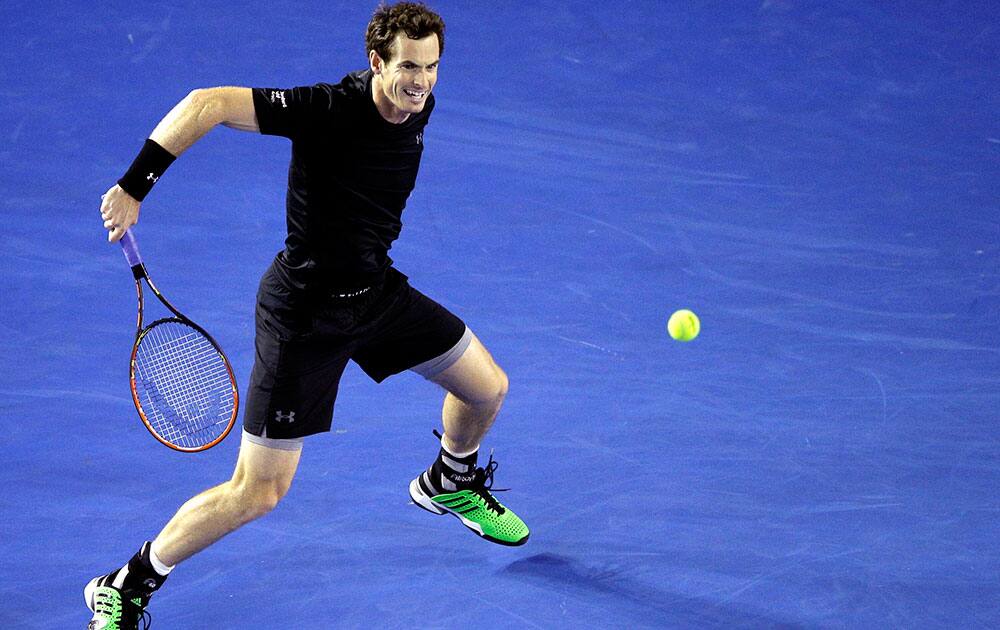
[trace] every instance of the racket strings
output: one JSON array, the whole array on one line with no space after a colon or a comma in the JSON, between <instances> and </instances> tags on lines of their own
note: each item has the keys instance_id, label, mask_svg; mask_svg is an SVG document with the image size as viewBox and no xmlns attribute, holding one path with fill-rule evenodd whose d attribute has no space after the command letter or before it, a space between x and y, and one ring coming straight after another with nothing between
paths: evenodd
<instances>
[{"instance_id":1,"label":"racket strings","mask_svg":"<svg viewBox=\"0 0 1000 630\"><path fill-rule=\"evenodd\" d=\"M137 348L133 376L135 381L137 398L151 428L164 440L183 448L195 448L210 443L228 427L233 414L235 403L232 376L221 354L204 334L182 322L166 321L152 326L142 337Z\"/></svg>"}]
</instances>

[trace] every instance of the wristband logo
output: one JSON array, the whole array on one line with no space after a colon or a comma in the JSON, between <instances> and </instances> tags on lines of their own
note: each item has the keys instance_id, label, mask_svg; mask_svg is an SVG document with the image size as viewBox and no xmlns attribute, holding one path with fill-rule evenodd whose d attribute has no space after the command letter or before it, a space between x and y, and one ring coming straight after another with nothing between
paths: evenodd
<instances>
[{"instance_id":1,"label":"wristband logo","mask_svg":"<svg viewBox=\"0 0 1000 630\"><path fill-rule=\"evenodd\" d=\"M282 108L287 108L287 104L284 91L273 90L271 93L271 103L275 103L280 100Z\"/></svg>"}]
</instances>

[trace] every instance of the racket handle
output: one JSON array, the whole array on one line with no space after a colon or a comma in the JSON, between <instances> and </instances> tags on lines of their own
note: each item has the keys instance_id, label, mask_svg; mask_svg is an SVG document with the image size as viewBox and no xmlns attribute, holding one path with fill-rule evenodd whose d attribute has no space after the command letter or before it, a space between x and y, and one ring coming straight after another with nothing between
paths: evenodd
<instances>
[{"instance_id":1,"label":"racket handle","mask_svg":"<svg viewBox=\"0 0 1000 630\"><path fill-rule=\"evenodd\" d=\"M135 267L142 264L142 258L138 249L137 243L130 230L127 229L120 242L124 255L130 267Z\"/></svg>"}]
</instances>

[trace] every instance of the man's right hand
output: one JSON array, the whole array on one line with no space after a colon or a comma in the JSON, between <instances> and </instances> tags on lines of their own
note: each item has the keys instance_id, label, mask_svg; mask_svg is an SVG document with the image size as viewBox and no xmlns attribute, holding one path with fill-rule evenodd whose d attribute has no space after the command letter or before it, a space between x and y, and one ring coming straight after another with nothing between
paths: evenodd
<instances>
[{"instance_id":1,"label":"man's right hand","mask_svg":"<svg viewBox=\"0 0 1000 630\"><path fill-rule=\"evenodd\" d=\"M116 242L124 236L126 230L137 222L141 204L122 189L119 185L115 184L102 196L101 215L104 220L104 227L109 231L108 242Z\"/></svg>"}]
</instances>

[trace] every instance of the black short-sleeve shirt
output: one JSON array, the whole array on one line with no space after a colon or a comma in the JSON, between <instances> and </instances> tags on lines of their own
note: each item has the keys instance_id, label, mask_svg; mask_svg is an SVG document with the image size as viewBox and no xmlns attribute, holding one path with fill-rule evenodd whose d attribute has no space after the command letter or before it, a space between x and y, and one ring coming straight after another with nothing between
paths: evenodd
<instances>
[{"instance_id":1,"label":"black short-sleeve shirt","mask_svg":"<svg viewBox=\"0 0 1000 630\"><path fill-rule=\"evenodd\" d=\"M402 211L415 183L423 147L423 132L434 106L434 95L429 95L423 111L396 125L387 121L379 114L372 97L372 72L368 70L348 74L336 85L323 83L287 89L253 88L253 100L261 134L285 136L293 140L286 203L288 233L284 249L276 258L276 268L289 288L313 292L365 287L377 283L392 262L387 253L400 232Z\"/></svg>"}]
</instances>

